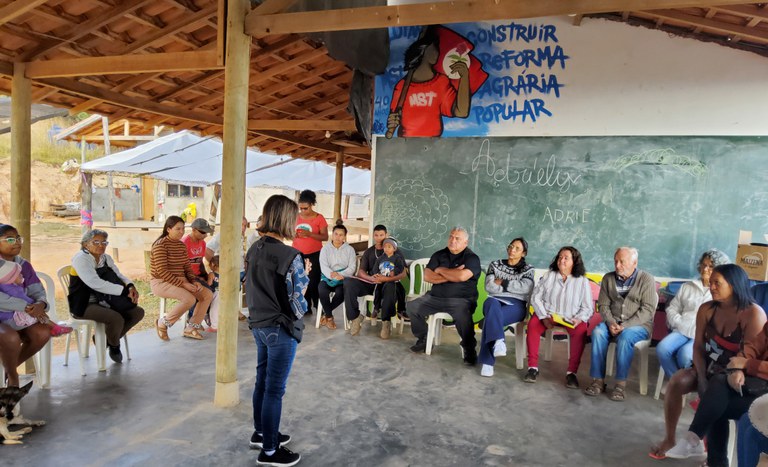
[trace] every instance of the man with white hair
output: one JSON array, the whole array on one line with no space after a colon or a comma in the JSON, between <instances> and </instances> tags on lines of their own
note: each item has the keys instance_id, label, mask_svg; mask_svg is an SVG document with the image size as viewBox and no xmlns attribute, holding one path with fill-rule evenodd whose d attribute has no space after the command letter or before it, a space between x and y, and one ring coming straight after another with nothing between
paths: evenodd
<instances>
[{"instance_id":1,"label":"man with white hair","mask_svg":"<svg viewBox=\"0 0 768 467\"><path fill-rule=\"evenodd\" d=\"M650 338L654 315L658 302L654 276L648 273L637 269L638 259L638 251L631 247L619 247L614 254L615 271L603 276L598 302L598 310L603 320L592 332L592 342L590 375L593 381L584 391L589 396L596 396L606 390L605 380L607 351L610 341L616 342L616 377L615 386L608 396L614 401L624 401L626 381L634 353L634 344Z\"/></svg>"},{"instance_id":2,"label":"man with white hair","mask_svg":"<svg viewBox=\"0 0 768 467\"><path fill-rule=\"evenodd\" d=\"M468 248L468 233L463 227L455 227L450 231L447 247L433 254L424 270L424 280L433 284L431 291L409 304L407 314L411 320L412 332L418 341L409 349L416 353L426 352L426 338L428 330L426 320L428 316L438 312L448 313L453 317L457 331L461 339L461 345L464 351L464 363L470 366L476 364L477 356L475 348L476 344L472 315L475 310L478 296L477 282L481 272L480 258Z\"/></svg>"}]
</instances>

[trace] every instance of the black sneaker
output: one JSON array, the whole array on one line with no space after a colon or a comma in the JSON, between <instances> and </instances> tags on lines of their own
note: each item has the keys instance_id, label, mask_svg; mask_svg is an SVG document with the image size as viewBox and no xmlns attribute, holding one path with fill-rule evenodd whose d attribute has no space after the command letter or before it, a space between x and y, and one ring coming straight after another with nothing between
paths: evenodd
<instances>
[{"instance_id":1,"label":"black sneaker","mask_svg":"<svg viewBox=\"0 0 768 467\"><path fill-rule=\"evenodd\" d=\"M539 374L539 370L535 368L529 368L524 378L524 382L529 383L535 383L538 375Z\"/></svg>"},{"instance_id":2,"label":"black sneaker","mask_svg":"<svg viewBox=\"0 0 768 467\"><path fill-rule=\"evenodd\" d=\"M261 451L257 459L257 464L260 465L283 466L292 466L298 463L301 458L300 454L293 452L282 446L279 446L272 456L267 456L264 450Z\"/></svg>"},{"instance_id":3,"label":"black sneaker","mask_svg":"<svg viewBox=\"0 0 768 467\"><path fill-rule=\"evenodd\" d=\"M579 389L579 383L577 378L575 374L573 373L568 373L566 376L566 387L570 389Z\"/></svg>"},{"instance_id":4,"label":"black sneaker","mask_svg":"<svg viewBox=\"0 0 768 467\"><path fill-rule=\"evenodd\" d=\"M463 352L464 356L463 357L463 363L467 366L473 366L476 364L477 360L477 355L474 349L473 349L469 351L465 350Z\"/></svg>"},{"instance_id":5,"label":"black sneaker","mask_svg":"<svg viewBox=\"0 0 768 467\"><path fill-rule=\"evenodd\" d=\"M250 440L249 445L251 449L263 449L263 438L262 434L258 432L254 432ZM292 436L278 432L278 442L280 446L285 445L289 443Z\"/></svg>"},{"instance_id":6,"label":"black sneaker","mask_svg":"<svg viewBox=\"0 0 768 467\"><path fill-rule=\"evenodd\" d=\"M424 353L426 350L426 338L419 338L416 343L412 346L410 347L410 351L416 353Z\"/></svg>"},{"instance_id":7,"label":"black sneaker","mask_svg":"<svg viewBox=\"0 0 768 467\"><path fill-rule=\"evenodd\" d=\"M109 356L115 363L121 363L123 359L123 356L120 349L120 346L111 346L107 345Z\"/></svg>"}]
</instances>

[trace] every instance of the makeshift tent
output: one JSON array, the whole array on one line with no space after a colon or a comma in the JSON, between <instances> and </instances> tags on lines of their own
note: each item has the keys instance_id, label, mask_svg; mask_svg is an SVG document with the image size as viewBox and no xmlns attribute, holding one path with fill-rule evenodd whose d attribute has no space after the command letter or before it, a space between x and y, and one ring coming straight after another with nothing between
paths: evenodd
<instances>
[{"instance_id":1,"label":"makeshift tent","mask_svg":"<svg viewBox=\"0 0 768 467\"><path fill-rule=\"evenodd\" d=\"M133 176L150 176L157 179L193 186L206 186L219 182L221 178L223 144L214 137L200 137L189 132L184 131L165 136L128 150L122 151L109 156L85 163L81 168L84 172L109 173ZM249 150L247 154L246 170L252 170L290 159Z\"/></svg>"},{"instance_id":2,"label":"makeshift tent","mask_svg":"<svg viewBox=\"0 0 768 467\"><path fill-rule=\"evenodd\" d=\"M184 131L162 137L134 148L86 163L80 168L85 172L119 174L133 176L150 176L157 179L194 186L206 186L221 182L223 144L213 137L204 138ZM266 154L248 149L246 156L246 187L272 187L296 190L310 189L314 191L331 193L335 192L335 168L324 163ZM370 192L370 171L349 167L344 167L342 193L367 196Z\"/></svg>"}]
</instances>

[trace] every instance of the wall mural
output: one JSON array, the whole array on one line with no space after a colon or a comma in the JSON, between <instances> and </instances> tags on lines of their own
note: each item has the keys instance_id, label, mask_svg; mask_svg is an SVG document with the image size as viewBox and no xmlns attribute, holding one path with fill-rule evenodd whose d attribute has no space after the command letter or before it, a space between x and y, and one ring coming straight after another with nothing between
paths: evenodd
<instances>
[{"instance_id":1,"label":"wall mural","mask_svg":"<svg viewBox=\"0 0 768 467\"><path fill-rule=\"evenodd\" d=\"M550 24L521 24L513 23L466 23L440 26L390 28L391 53L389 65L385 73L376 77L374 133L378 135L408 137L458 136L503 134L503 126L535 123L538 119L554 117L547 103L559 98L564 84L558 74L566 69L569 57L559 43L556 27Z\"/></svg>"}]
</instances>

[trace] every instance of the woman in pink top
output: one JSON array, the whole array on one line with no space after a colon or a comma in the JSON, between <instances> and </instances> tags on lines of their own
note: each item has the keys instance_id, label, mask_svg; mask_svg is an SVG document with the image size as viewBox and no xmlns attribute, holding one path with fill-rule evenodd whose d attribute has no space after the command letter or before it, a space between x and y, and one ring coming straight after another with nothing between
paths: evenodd
<instances>
[{"instance_id":1,"label":"woman in pink top","mask_svg":"<svg viewBox=\"0 0 768 467\"><path fill-rule=\"evenodd\" d=\"M312 265L309 277L309 285L305 294L309 307L308 313L312 313L312 308L316 309L318 304L318 287L321 275L319 259L322 242L328 240L328 225L323 215L316 212L312 209L316 204L316 194L310 190L305 190L300 193L298 204L299 208L299 215L296 222L296 235L293 241L293 247L301 252L303 259L308 259Z\"/></svg>"}]
</instances>

